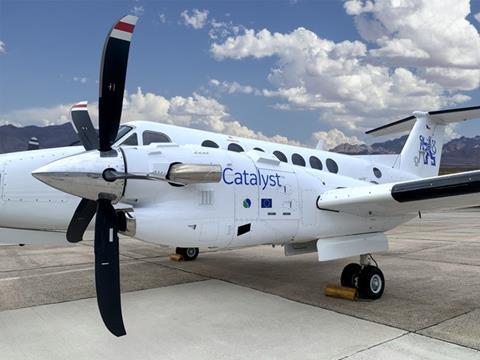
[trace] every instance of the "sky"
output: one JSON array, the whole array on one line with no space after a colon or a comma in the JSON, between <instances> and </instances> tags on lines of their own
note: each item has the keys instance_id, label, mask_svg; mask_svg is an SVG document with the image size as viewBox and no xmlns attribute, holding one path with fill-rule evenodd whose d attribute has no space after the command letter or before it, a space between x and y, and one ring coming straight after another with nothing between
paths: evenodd
<instances>
[{"instance_id":1,"label":"sky","mask_svg":"<svg viewBox=\"0 0 480 360\"><path fill-rule=\"evenodd\" d=\"M437 0L225 1L24 1L0 0L0 125L11 124L19 126L61 124L70 120L69 109L77 101L88 100L90 113L95 122L97 114L99 64L105 36L114 22L123 15L134 14L139 16L131 47L122 121L148 120L267 140L313 146L321 139L327 149L341 143L374 142L380 140L363 134L367 130L410 115L415 109L425 111L480 105L480 0ZM449 137L480 135L480 120L460 124L448 131Z\"/></svg>"}]
</instances>

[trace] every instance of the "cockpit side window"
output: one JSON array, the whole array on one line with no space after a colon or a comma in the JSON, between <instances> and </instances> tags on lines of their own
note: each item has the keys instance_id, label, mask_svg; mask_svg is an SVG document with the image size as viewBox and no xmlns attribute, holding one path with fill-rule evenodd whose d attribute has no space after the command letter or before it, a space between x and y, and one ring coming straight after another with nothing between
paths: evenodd
<instances>
[{"instance_id":1,"label":"cockpit side window","mask_svg":"<svg viewBox=\"0 0 480 360\"><path fill-rule=\"evenodd\" d=\"M122 145L133 146L137 146L138 144L138 138L136 133L132 133L127 139L120 144Z\"/></svg>"},{"instance_id":2,"label":"cockpit side window","mask_svg":"<svg viewBox=\"0 0 480 360\"><path fill-rule=\"evenodd\" d=\"M143 132L143 137L142 135L143 141L143 145L148 145L152 143L168 143L172 142L170 138L166 135L163 133L147 130Z\"/></svg>"},{"instance_id":3,"label":"cockpit side window","mask_svg":"<svg viewBox=\"0 0 480 360\"><path fill-rule=\"evenodd\" d=\"M284 153L283 153L280 151L277 150L272 153L281 161L286 163L288 162L287 158Z\"/></svg>"},{"instance_id":4,"label":"cockpit side window","mask_svg":"<svg viewBox=\"0 0 480 360\"><path fill-rule=\"evenodd\" d=\"M117 133L117 138L116 136L115 142L116 142L126 135L128 132L132 130L132 127L125 125L121 125Z\"/></svg>"}]
</instances>

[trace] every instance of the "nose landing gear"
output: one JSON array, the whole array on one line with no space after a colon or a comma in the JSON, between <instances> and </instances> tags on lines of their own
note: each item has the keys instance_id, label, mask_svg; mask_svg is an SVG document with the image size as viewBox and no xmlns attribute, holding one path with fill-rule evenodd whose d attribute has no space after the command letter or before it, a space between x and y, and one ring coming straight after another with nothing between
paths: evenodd
<instances>
[{"instance_id":1,"label":"nose landing gear","mask_svg":"<svg viewBox=\"0 0 480 360\"><path fill-rule=\"evenodd\" d=\"M359 297L366 299L379 299L383 294L385 287L385 280L382 272L371 255L360 255L360 264L354 263L347 264L343 270L341 276L341 286L355 288L358 290ZM373 262L376 265L372 265Z\"/></svg>"}]
</instances>

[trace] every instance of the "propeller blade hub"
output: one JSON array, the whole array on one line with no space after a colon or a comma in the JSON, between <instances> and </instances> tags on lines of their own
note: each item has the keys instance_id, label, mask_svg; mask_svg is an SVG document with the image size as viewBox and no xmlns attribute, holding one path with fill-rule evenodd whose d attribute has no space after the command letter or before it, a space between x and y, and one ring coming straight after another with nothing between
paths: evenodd
<instances>
[{"instance_id":1,"label":"propeller blade hub","mask_svg":"<svg viewBox=\"0 0 480 360\"><path fill-rule=\"evenodd\" d=\"M107 155L96 150L94 150L60 159L37 169L32 172L32 175L39 180L52 187L59 190L85 199L96 200L100 198L112 200L115 203L119 201L124 191L125 183L125 179L118 179L114 181L106 181L103 175L105 169L113 169L120 173L125 173L125 163L122 151L114 152L109 152Z\"/></svg>"}]
</instances>

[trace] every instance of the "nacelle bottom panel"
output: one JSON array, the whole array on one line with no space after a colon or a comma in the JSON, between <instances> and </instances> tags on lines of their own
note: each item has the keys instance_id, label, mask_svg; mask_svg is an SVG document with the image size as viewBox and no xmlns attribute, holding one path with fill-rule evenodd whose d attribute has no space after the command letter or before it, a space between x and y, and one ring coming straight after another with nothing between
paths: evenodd
<instances>
[{"instance_id":1,"label":"nacelle bottom panel","mask_svg":"<svg viewBox=\"0 0 480 360\"><path fill-rule=\"evenodd\" d=\"M378 232L376 233L370 233L321 239L317 240L317 248L319 261L326 261L353 256L388 250L388 240L383 232Z\"/></svg>"}]
</instances>

